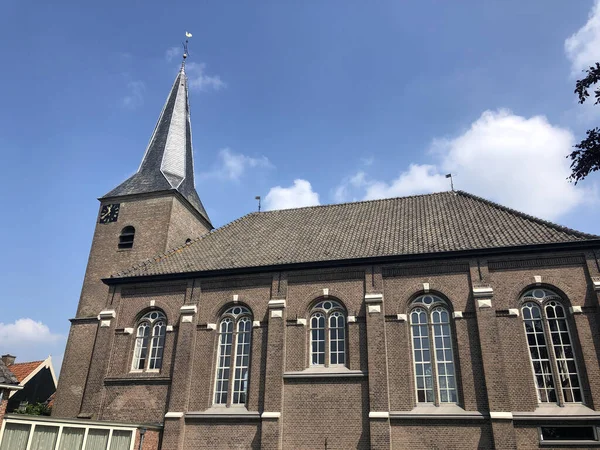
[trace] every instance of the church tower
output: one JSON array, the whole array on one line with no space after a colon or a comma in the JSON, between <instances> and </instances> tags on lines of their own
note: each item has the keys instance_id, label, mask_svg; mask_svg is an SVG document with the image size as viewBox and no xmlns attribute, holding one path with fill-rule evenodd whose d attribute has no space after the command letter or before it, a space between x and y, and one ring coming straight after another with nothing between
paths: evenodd
<instances>
[{"instance_id":1,"label":"church tower","mask_svg":"<svg viewBox=\"0 0 600 450\"><path fill-rule=\"evenodd\" d=\"M101 280L121 270L178 246L209 232L213 227L195 188L187 78L183 63L156 124L140 166L136 173L99 199L100 207L76 317L73 319L63 363L53 415L61 417L86 417L86 412L81 409L98 323L98 317L110 302L109 288Z\"/></svg>"}]
</instances>

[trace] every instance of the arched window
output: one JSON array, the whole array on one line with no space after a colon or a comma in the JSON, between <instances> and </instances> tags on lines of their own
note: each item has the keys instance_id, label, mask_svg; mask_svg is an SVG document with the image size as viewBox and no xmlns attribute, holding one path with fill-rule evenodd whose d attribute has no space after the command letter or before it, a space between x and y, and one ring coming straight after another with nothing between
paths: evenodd
<instances>
[{"instance_id":1,"label":"arched window","mask_svg":"<svg viewBox=\"0 0 600 450\"><path fill-rule=\"evenodd\" d=\"M536 288L528 291L522 297L522 316L529 349L531 365L536 386L538 401L543 403L582 402L583 398L571 336L564 306L559 295L547 289ZM559 391L555 380L558 380Z\"/></svg>"},{"instance_id":2,"label":"arched window","mask_svg":"<svg viewBox=\"0 0 600 450\"><path fill-rule=\"evenodd\" d=\"M447 303L440 297L428 294L419 297L411 303L410 320L413 350L413 356L415 381L418 403L457 403L457 395L452 338L450 322L450 313Z\"/></svg>"},{"instance_id":3,"label":"arched window","mask_svg":"<svg viewBox=\"0 0 600 450\"><path fill-rule=\"evenodd\" d=\"M338 302L330 300L325 300L317 303L311 311L310 320L310 364L313 366L328 366L345 365L346 361L346 351L345 310Z\"/></svg>"},{"instance_id":4,"label":"arched window","mask_svg":"<svg viewBox=\"0 0 600 450\"><path fill-rule=\"evenodd\" d=\"M214 404L228 405L233 404L237 405L246 403L247 394L252 322L251 310L243 306L234 306L224 311L219 324L219 344L217 362L217 368L215 380L215 389ZM233 383L233 389L229 388Z\"/></svg>"},{"instance_id":5,"label":"arched window","mask_svg":"<svg viewBox=\"0 0 600 450\"><path fill-rule=\"evenodd\" d=\"M166 316L160 311L152 311L145 314L138 323L136 331L136 338L132 366L132 370L137 371L143 370L152 371L156 371L161 370L165 338L166 326Z\"/></svg>"},{"instance_id":6,"label":"arched window","mask_svg":"<svg viewBox=\"0 0 600 450\"><path fill-rule=\"evenodd\" d=\"M135 234L135 228L132 226L127 226L123 228L119 237L119 241L118 248L121 249L131 249L133 246Z\"/></svg>"}]
</instances>

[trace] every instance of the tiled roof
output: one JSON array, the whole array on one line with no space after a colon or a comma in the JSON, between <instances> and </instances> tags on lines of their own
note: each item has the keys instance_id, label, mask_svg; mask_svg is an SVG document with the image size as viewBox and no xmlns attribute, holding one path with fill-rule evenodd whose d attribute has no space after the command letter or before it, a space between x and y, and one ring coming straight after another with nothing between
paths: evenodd
<instances>
[{"instance_id":1,"label":"tiled roof","mask_svg":"<svg viewBox=\"0 0 600 450\"><path fill-rule=\"evenodd\" d=\"M9 370L2 360L0 360L0 384L18 385L19 381L12 372L13 371Z\"/></svg>"},{"instance_id":2,"label":"tiled roof","mask_svg":"<svg viewBox=\"0 0 600 450\"><path fill-rule=\"evenodd\" d=\"M186 245L146 261L114 276L121 277L183 273L228 269L402 255L411 255L544 244L564 243L600 239L596 236L583 233L526 215L461 191L399 198L251 213Z\"/></svg>"},{"instance_id":3,"label":"tiled roof","mask_svg":"<svg viewBox=\"0 0 600 450\"><path fill-rule=\"evenodd\" d=\"M206 220L210 225L210 220L194 187L194 167L191 132L191 126L189 116L188 87L187 78L183 66L174 83L157 123L140 166L137 172L103 197L107 198L128 195L169 191L179 191Z\"/></svg>"},{"instance_id":4,"label":"tiled roof","mask_svg":"<svg viewBox=\"0 0 600 450\"><path fill-rule=\"evenodd\" d=\"M43 360L41 361L36 361L19 363L13 364L9 366L10 371L14 374L20 383L44 362Z\"/></svg>"}]
</instances>

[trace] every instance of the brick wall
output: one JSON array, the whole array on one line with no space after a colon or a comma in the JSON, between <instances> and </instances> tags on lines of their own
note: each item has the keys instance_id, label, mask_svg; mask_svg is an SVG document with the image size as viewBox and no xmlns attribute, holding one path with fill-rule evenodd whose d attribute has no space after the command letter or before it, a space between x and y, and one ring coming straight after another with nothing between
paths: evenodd
<instances>
[{"instance_id":1,"label":"brick wall","mask_svg":"<svg viewBox=\"0 0 600 450\"><path fill-rule=\"evenodd\" d=\"M73 320L65 353L53 413L57 417L77 417L81 412L89 416L89 411L81 411L89 408L84 402L84 391L94 396L99 395L100 388L96 379L86 391L86 387L89 383L89 369L93 364L93 348L96 337L97 324L94 320L101 310L115 308L114 300L109 289L101 280L136 263L157 255L177 246L183 245L187 238L195 239L208 231L204 223L175 194L127 197L105 201L100 205L99 212L104 204L121 204L117 222L96 225L76 316ZM119 236L123 228L128 225L135 227L135 237L132 249L124 250L118 249ZM178 313L178 307L167 301L165 309L174 308ZM102 364L99 370L106 370ZM100 402L94 398L93 403Z\"/></svg>"},{"instance_id":2,"label":"brick wall","mask_svg":"<svg viewBox=\"0 0 600 450\"><path fill-rule=\"evenodd\" d=\"M2 399L0 402L0 427L2 424L3 418L6 413L6 409L8 404L8 399L10 391L8 390L2 390Z\"/></svg>"},{"instance_id":3,"label":"brick wall","mask_svg":"<svg viewBox=\"0 0 600 450\"><path fill-rule=\"evenodd\" d=\"M500 260L462 260L413 264L298 271L188 280L169 283L142 283L117 289L111 301L118 316L112 321L100 386L99 417L109 420L162 423L165 412L196 412L194 418L170 420L162 440L174 448L325 448L376 448L538 448L537 422L526 426L511 420L491 421L488 412L533 412L538 406L522 319L507 313L508 309L519 308L519 296L541 276L541 284L565 296L565 306L582 305L583 314L568 315L574 340L578 342L577 356L585 389L585 405L592 411L600 400L598 370L598 301L589 277L599 275L586 260L565 266L555 254L537 255L524 254ZM408 314L410 302L424 291L426 282L430 291L446 299L452 312L463 313L451 323L460 409L478 415L480 419L422 417L417 420L369 416L369 412L410 413L417 405L414 381L410 324L397 315ZM235 300L251 309L254 322L250 366L247 411L257 414L252 420L237 417L222 419L207 415L212 407L218 334L213 328L223 310ZM356 371L353 376L299 378L289 372L302 372L308 368L309 329L297 319L309 319L311 306L325 297L338 300L357 321L347 324L347 370ZM167 334L163 368L158 374L129 374L134 338L122 329L135 326L137 316L149 308L162 308L174 330ZM482 309L473 295L473 285L492 286L491 307ZM184 304L196 304L198 309L191 324L180 322L179 308ZM364 293L382 293L379 312L367 312ZM285 299L282 318L270 315L269 300ZM281 415L267 419L257 419L264 411ZM187 356L178 358L178 352L185 352ZM600 423L596 418L586 423Z\"/></svg>"}]
</instances>

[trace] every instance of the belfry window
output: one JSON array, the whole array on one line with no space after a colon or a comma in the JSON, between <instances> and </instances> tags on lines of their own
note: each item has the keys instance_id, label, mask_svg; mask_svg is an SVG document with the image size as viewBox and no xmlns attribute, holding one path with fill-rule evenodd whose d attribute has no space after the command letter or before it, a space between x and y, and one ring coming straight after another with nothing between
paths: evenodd
<instances>
[{"instance_id":1,"label":"belfry window","mask_svg":"<svg viewBox=\"0 0 600 450\"><path fill-rule=\"evenodd\" d=\"M522 297L522 313L538 400L542 403L571 403L582 402L583 397L574 348L564 307L560 296L549 290L536 288L525 293Z\"/></svg>"},{"instance_id":2,"label":"belfry window","mask_svg":"<svg viewBox=\"0 0 600 450\"><path fill-rule=\"evenodd\" d=\"M451 328L450 321L450 312L447 304L442 298L432 295L423 295L414 300L411 305L410 318L413 352L414 373L417 398L418 403L457 403L457 393Z\"/></svg>"},{"instance_id":3,"label":"belfry window","mask_svg":"<svg viewBox=\"0 0 600 450\"><path fill-rule=\"evenodd\" d=\"M161 311L151 311L143 316L138 323L136 330L136 337L132 367L132 371L140 371L144 370L151 371L157 371L161 369L163 356L166 330L166 319L164 315Z\"/></svg>"},{"instance_id":4,"label":"belfry window","mask_svg":"<svg viewBox=\"0 0 600 450\"><path fill-rule=\"evenodd\" d=\"M135 228L132 226L127 226L123 228L119 237L119 241L118 248L121 249L131 249L133 246L135 235Z\"/></svg>"},{"instance_id":5,"label":"belfry window","mask_svg":"<svg viewBox=\"0 0 600 450\"><path fill-rule=\"evenodd\" d=\"M219 324L219 335L216 370L214 404L225 405L242 405L246 403L248 383L251 345L252 316L249 309L243 306L234 306L224 311Z\"/></svg>"},{"instance_id":6,"label":"belfry window","mask_svg":"<svg viewBox=\"0 0 600 450\"><path fill-rule=\"evenodd\" d=\"M311 366L343 366L346 362L346 333L345 326L346 322L345 311L343 307L337 302L331 300L319 301L312 309L310 317L310 362Z\"/></svg>"}]
</instances>

